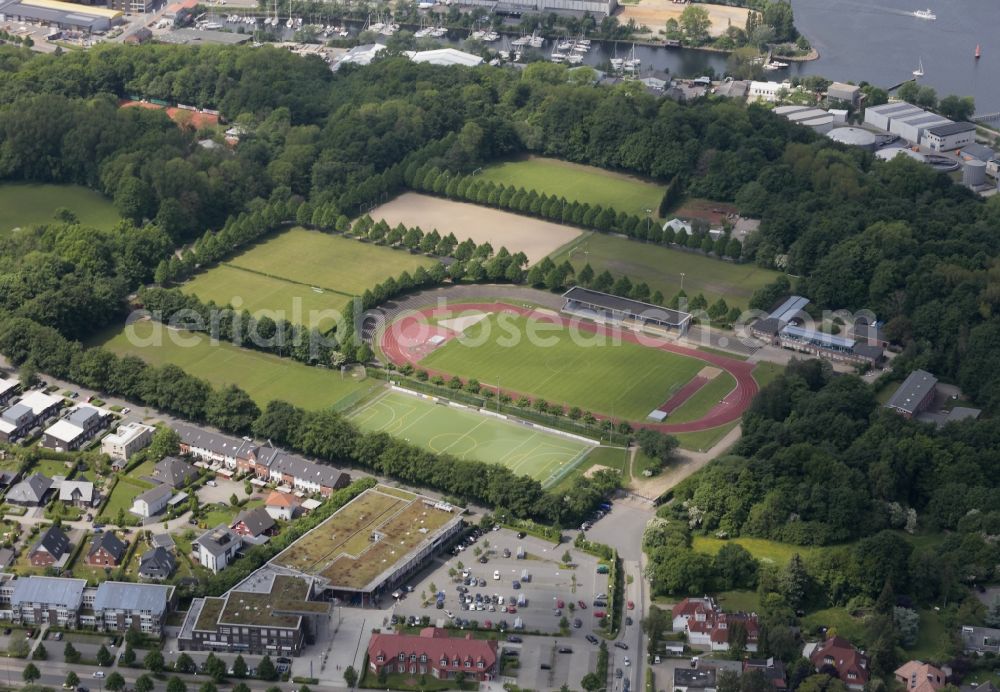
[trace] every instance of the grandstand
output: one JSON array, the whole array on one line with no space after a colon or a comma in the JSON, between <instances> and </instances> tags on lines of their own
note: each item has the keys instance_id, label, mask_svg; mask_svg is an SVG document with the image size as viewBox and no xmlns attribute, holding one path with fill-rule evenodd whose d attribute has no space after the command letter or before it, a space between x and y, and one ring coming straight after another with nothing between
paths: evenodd
<instances>
[{"instance_id":1,"label":"grandstand","mask_svg":"<svg viewBox=\"0 0 1000 692\"><path fill-rule=\"evenodd\" d=\"M691 322L691 314L684 312L575 286L562 295L565 300L561 312L604 323L614 323L629 327L633 327L662 332L674 331L683 334L687 332Z\"/></svg>"}]
</instances>

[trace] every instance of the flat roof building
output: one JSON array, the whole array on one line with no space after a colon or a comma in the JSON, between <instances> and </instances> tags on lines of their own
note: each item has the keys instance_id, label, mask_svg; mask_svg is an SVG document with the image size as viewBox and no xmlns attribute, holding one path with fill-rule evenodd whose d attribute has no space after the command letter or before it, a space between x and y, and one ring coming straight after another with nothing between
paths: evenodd
<instances>
[{"instance_id":1,"label":"flat roof building","mask_svg":"<svg viewBox=\"0 0 1000 692\"><path fill-rule=\"evenodd\" d=\"M933 401L935 396L937 380L930 372L919 369L910 373L885 405L888 408L908 418L915 416L927 408Z\"/></svg>"},{"instance_id":2,"label":"flat roof building","mask_svg":"<svg viewBox=\"0 0 1000 692\"><path fill-rule=\"evenodd\" d=\"M665 330L673 330L685 333L690 325L691 317L689 313L600 292L578 286L574 286L563 294L565 302L561 311L601 322L633 323L644 328L653 327Z\"/></svg>"},{"instance_id":3,"label":"flat roof building","mask_svg":"<svg viewBox=\"0 0 1000 692\"><path fill-rule=\"evenodd\" d=\"M828 87L827 96L827 100L832 100L841 101L849 104L853 107L857 107L861 99L861 91L859 86L855 85L838 82L834 82Z\"/></svg>"},{"instance_id":4,"label":"flat roof building","mask_svg":"<svg viewBox=\"0 0 1000 692\"><path fill-rule=\"evenodd\" d=\"M19 383L17 380L0 377L0 406L3 406L15 396L19 387Z\"/></svg>"},{"instance_id":5,"label":"flat roof building","mask_svg":"<svg viewBox=\"0 0 1000 692\"><path fill-rule=\"evenodd\" d=\"M15 0L5 4L0 1L0 14L19 21L41 22L67 29L71 29L94 33L103 33L122 21L122 12L115 10L53 0Z\"/></svg>"},{"instance_id":6,"label":"flat roof building","mask_svg":"<svg viewBox=\"0 0 1000 692\"><path fill-rule=\"evenodd\" d=\"M926 129L921 143L933 150L939 152L960 149L974 144L976 128L973 123L965 122L950 122L935 125Z\"/></svg>"},{"instance_id":7,"label":"flat roof building","mask_svg":"<svg viewBox=\"0 0 1000 692\"><path fill-rule=\"evenodd\" d=\"M149 445L152 439L155 428L136 422L130 422L120 426L115 432L104 437L102 441L102 452L115 460L127 461L133 454Z\"/></svg>"}]
</instances>

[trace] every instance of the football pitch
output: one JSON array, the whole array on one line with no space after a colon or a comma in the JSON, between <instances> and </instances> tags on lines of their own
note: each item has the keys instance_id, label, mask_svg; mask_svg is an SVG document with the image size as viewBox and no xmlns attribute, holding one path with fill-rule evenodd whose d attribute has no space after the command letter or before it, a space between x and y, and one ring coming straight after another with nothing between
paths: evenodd
<instances>
[{"instance_id":1,"label":"football pitch","mask_svg":"<svg viewBox=\"0 0 1000 692\"><path fill-rule=\"evenodd\" d=\"M355 411L350 417L363 430L384 432L421 446L437 454L446 453L458 458L500 464L518 474L527 475L540 481L546 486L557 482L581 461L593 445L517 423L491 417L477 412L394 391Z\"/></svg>"},{"instance_id":2,"label":"football pitch","mask_svg":"<svg viewBox=\"0 0 1000 692\"><path fill-rule=\"evenodd\" d=\"M270 238L222 264L197 275L183 286L183 292L195 295L205 302L211 300L220 305L234 305L256 314L266 310L291 322L329 329L350 299L390 277L397 278L404 270L413 274L418 267L428 268L435 262L428 258L359 241L294 227Z\"/></svg>"},{"instance_id":3,"label":"football pitch","mask_svg":"<svg viewBox=\"0 0 1000 692\"><path fill-rule=\"evenodd\" d=\"M522 160L501 163L482 170L481 177L495 182L566 198L567 200L595 204L643 217L649 209L655 219L666 186L646 181L624 174L593 167L540 157L530 157Z\"/></svg>"},{"instance_id":4,"label":"football pitch","mask_svg":"<svg viewBox=\"0 0 1000 692\"><path fill-rule=\"evenodd\" d=\"M582 330L576 331L534 318L495 313L465 331L466 340L452 339L420 360L421 367L479 381L492 386L499 382L501 389L568 406L578 406L589 411L618 419L642 421L703 368L704 363L696 359L624 341L617 343Z\"/></svg>"}]
</instances>

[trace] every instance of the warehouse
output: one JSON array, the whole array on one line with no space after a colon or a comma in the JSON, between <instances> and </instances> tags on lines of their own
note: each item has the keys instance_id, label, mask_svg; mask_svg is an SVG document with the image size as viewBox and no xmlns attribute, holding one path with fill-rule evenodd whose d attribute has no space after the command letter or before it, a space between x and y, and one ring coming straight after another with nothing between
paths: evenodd
<instances>
[{"instance_id":1,"label":"warehouse","mask_svg":"<svg viewBox=\"0 0 1000 692\"><path fill-rule=\"evenodd\" d=\"M891 119L905 117L912 115L924 113L923 110L908 103L898 102L900 103L889 103L866 108L864 118L864 123L881 130L889 131Z\"/></svg>"},{"instance_id":2,"label":"warehouse","mask_svg":"<svg viewBox=\"0 0 1000 692\"><path fill-rule=\"evenodd\" d=\"M439 66L456 66L474 67L482 63L482 58L472 54L452 48L439 49L423 51L409 51L405 54L415 63L427 63Z\"/></svg>"},{"instance_id":3,"label":"warehouse","mask_svg":"<svg viewBox=\"0 0 1000 692\"><path fill-rule=\"evenodd\" d=\"M782 115L790 121L804 126L809 127L818 133L823 134L832 131L834 116L828 112L820 109L803 106L789 105L776 107L774 111L777 115Z\"/></svg>"},{"instance_id":4,"label":"warehouse","mask_svg":"<svg viewBox=\"0 0 1000 692\"><path fill-rule=\"evenodd\" d=\"M951 124L948 119L938 115L925 112L891 119L889 131L896 134L907 141L913 143L920 143L924 132L930 127Z\"/></svg>"},{"instance_id":5,"label":"warehouse","mask_svg":"<svg viewBox=\"0 0 1000 692\"><path fill-rule=\"evenodd\" d=\"M16 0L5 4L0 0L0 13L15 21L43 23L63 29L70 29L94 33L102 33L108 31L112 26L122 23L122 11L63 2L56 0Z\"/></svg>"},{"instance_id":6,"label":"warehouse","mask_svg":"<svg viewBox=\"0 0 1000 692\"><path fill-rule=\"evenodd\" d=\"M931 149L938 152L955 150L966 146L974 142L976 129L974 123L964 122L953 122L949 122L933 126L926 129L921 143Z\"/></svg>"}]
</instances>

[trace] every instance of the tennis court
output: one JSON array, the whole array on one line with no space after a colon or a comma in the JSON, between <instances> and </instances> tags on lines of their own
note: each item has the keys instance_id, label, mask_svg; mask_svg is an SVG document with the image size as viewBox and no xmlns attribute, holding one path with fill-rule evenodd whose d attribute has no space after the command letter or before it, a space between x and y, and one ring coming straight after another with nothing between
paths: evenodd
<instances>
[{"instance_id":1,"label":"tennis court","mask_svg":"<svg viewBox=\"0 0 1000 692\"><path fill-rule=\"evenodd\" d=\"M457 458L500 464L519 474L527 475L538 480L546 486L557 482L587 455L593 445L522 424L488 416L471 409L461 408L393 390L350 415L352 419L362 430L384 432L421 446L437 454L447 453Z\"/></svg>"}]
</instances>

